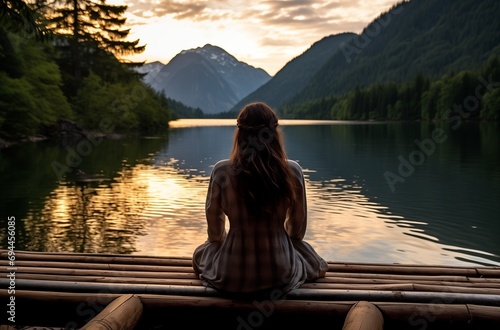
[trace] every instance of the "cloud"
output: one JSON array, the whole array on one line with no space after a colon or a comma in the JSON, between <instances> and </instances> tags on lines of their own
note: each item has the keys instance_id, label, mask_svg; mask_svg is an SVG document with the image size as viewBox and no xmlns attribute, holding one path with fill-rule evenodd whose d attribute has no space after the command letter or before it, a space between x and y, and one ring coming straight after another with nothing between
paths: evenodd
<instances>
[{"instance_id":1,"label":"cloud","mask_svg":"<svg viewBox=\"0 0 500 330\"><path fill-rule=\"evenodd\" d=\"M189 45L203 46L207 42L224 48L239 59L256 66L260 65L271 73L282 67L286 60L298 55L325 36L345 32L360 33L369 22L400 0L373 0L366 2L355 0L212 0L120 0L127 3L128 23L134 31L143 31L136 36L142 40L148 39L146 53L154 48L157 54L161 52L179 52Z\"/></svg>"},{"instance_id":2,"label":"cloud","mask_svg":"<svg viewBox=\"0 0 500 330\"><path fill-rule=\"evenodd\" d=\"M197 0L131 0L127 2L129 12L138 17L151 17L151 12L157 17L167 16L179 20L188 20L193 22L226 20L241 21L257 21L261 24L269 27L292 26L302 27L327 23L335 19L346 19L353 18L357 11L360 20L366 23L366 17L361 16L368 8L384 6L386 7L395 2L394 0L380 0L361 4L356 0L260 0L256 1L230 0L201 1Z\"/></svg>"}]
</instances>

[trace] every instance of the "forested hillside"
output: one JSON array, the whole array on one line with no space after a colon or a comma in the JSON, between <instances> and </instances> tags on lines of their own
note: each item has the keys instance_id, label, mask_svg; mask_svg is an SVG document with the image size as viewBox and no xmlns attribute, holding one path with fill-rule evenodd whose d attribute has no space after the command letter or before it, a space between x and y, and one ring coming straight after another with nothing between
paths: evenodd
<instances>
[{"instance_id":1,"label":"forested hillside","mask_svg":"<svg viewBox=\"0 0 500 330\"><path fill-rule=\"evenodd\" d=\"M60 119L71 119L86 129L106 133L166 127L171 116L167 99L142 82L140 75L131 67L141 63L128 63L119 59L121 55L139 53L145 49L138 41L125 41L130 30L122 29L126 21L123 16L127 7L110 5L94 0L80 0L69 2L38 2L29 6L21 0L6 0L1 6L0 37L0 137L10 141L28 136L51 132L50 128Z\"/></svg>"},{"instance_id":2,"label":"forested hillside","mask_svg":"<svg viewBox=\"0 0 500 330\"><path fill-rule=\"evenodd\" d=\"M232 111L238 111L247 103L258 100L263 101L274 107L278 107L288 102L309 83L314 75L328 60L333 54L340 50L340 45L349 41L356 35L353 33L343 33L341 34L328 36L313 44L310 48L300 55L290 61L280 70L276 74L272 79L252 93L244 98L233 107Z\"/></svg>"},{"instance_id":3,"label":"forested hillside","mask_svg":"<svg viewBox=\"0 0 500 330\"><path fill-rule=\"evenodd\" d=\"M278 107L282 115L291 118L354 119L445 119L444 114L457 102L462 102L480 83L476 77L481 74L484 79L493 79L472 118L491 120L498 118L494 105L499 104L498 93L497 59L500 54L500 21L496 18L500 9L500 2L493 0L463 0L459 1L445 0L412 0L402 2L381 15L365 28L361 34L340 45L340 49L329 57L325 64L316 70L303 89ZM273 94L279 96L285 94L285 90L273 89ZM273 85L274 78L267 85ZM260 91L260 95L265 95L265 91Z\"/></svg>"},{"instance_id":4,"label":"forested hillside","mask_svg":"<svg viewBox=\"0 0 500 330\"><path fill-rule=\"evenodd\" d=\"M366 27L361 35L342 46L340 51L330 58L327 64L319 70L311 82L294 100L303 101L353 90L357 86L367 86L374 83L391 81L402 82L410 80L420 73L433 78L439 78L442 74L471 69L477 69L482 65L494 54L500 54L500 21L497 16L500 11L500 2L493 0L414 0L399 4Z\"/></svg>"},{"instance_id":5,"label":"forested hillside","mask_svg":"<svg viewBox=\"0 0 500 330\"><path fill-rule=\"evenodd\" d=\"M367 87L355 87L352 91L336 96L325 97L305 102L286 105L280 108L281 115L286 118L317 119L362 120L446 120L451 122L455 125L459 125L465 120L500 121L500 58L493 56L479 70L466 70L455 73L446 74L439 78L431 78L422 74L417 74L414 79L406 82L389 82L373 84Z\"/></svg>"}]
</instances>

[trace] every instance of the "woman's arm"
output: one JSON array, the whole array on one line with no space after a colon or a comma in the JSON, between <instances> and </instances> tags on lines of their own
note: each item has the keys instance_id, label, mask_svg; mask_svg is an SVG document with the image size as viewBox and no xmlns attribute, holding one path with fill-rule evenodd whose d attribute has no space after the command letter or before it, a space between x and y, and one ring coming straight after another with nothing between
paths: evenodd
<instances>
[{"instance_id":1,"label":"woman's arm","mask_svg":"<svg viewBox=\"0 0 500 330\"><path fill-rule=\"evenodd\" d=\"M225 229L225 224L226 218L221 206L221 196L223 187L221 185L221 180L219 180L221 174L216 163L210 178L206 201L205 209L207 224L208 242L224 242L226 234Z\"/></svg>"},{"instance_id":2,"label":"woman's arm","mask_svg":"<svg viewBox=\"0 0 500 330\"><path fill-rule=\"evenodd\" d=\"M296 190L296 201L292 205L292 206L289 210L287 219L285 223L285 229L290 237L294 239L302 240L305 236L307 225L307 206L305 184L304 176L301 168L299 164L290 160L289 163L297 177L299 185Z\"/></svg>"}]
</instances>

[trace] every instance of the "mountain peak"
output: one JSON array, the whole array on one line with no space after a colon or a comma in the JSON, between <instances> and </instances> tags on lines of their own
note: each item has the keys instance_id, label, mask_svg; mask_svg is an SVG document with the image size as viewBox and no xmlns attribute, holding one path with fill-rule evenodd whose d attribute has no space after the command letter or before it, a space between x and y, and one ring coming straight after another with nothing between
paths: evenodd
<instances>
[{"instance_id":1,"label":"mountain peak","mask_svg":"<svg viewBox=\"0 0 500 330\"><path fill-rule=\"evenodd\" d=\"M233 67L240 65L246 65L248 64L238 61L236 58L220 47L212 45L207 43L203 47L199 47L186 50L182 51L181 54L191 53L195 53L200 55L211 62L215 63L219 66L219 70L227 70Z\"/></svg>"},{"instance_id":2,"label":"mountain peak","mask_svg":"<svg viewBox=\"0 0 500 330\"><path fill-rule=\"evenodd\" d=\"M159 91L164 91L167 96L173 99L193 108L199 108L206 113L212 114L227 111L241 99L268 81L272 77L263 70L255 68L237 59L220 47L208 43L201 47L184 50L179 53L150 80L153 88Z\"/></svg>"}]
</instances>

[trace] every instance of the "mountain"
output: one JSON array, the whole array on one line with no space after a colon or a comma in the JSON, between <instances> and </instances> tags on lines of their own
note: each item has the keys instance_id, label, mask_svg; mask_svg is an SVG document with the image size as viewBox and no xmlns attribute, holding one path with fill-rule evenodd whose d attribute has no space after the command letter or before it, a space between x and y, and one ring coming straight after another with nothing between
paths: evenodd
<instances>
[{"instance_id":1,"label":"mountain","mask_svg":"<svg viewBox=\"0 0 500 330\"><path fill-rule=\"evenodd\" d=\"M491 56L500 54L500 21L497 16L500 11L500 2L496 0L412 0L399 3L373 21L357 36L341 47L340 51L336 52L314 76L303 90L296 95L289 103L305 102L343 94L356 88L384 82L405 82L413 79L419 74L434 78L463 70L476 69L486 62Z\"/></svg>"},{"instance_id":2,"label":"mountain","mask_svg":"<svg viewBox=\"0 0 500 330\"><path fill-rule=\"evenodd\" d=\"M199 108L206 114L215 114L228 111L241 99L271 79L270 75L262 69L256 68L238 60L220 47L207 44L205 46L182 51L178 54L155 74L154 70L159 68L153 65L149 68L154 71L145 77L145 81L157 91L163 91L167 97L178 101L192 108Z\"/></svg>"},{"instance_id":3,"label":"mountain","mask_svg":"<svg viewBox=\"0 0 500 330\"><path fill-rule=\"evenodd\" d=\"M302 116L305 112L312 116L319 108L323 108L322 119L335 101L349 93L361 88L389 82L399 84L415 80L420 75L433 80L438 79L447 73L451 75L464 70L479 70L492 56L500 54L500 21L497 17L500 10L500 0L406 0L398 3L368 24L360 34L348 33L328 36L313 44L309 49L286 64L272 79L236 104L231 111L237 111L242 105L251 101L262 100L288 115L291 109L301 109L291 117Z\"/></svg>"},{"instance_id":4,"label":"mountain","mask_svg":"<svg viewBox=\"0 0 500 330\"><path fill-rule=\"evenodd\" d=\"M357 34L351 33L344 33L340 34L325 37L315 43L303 53L290 61L280 70L276 74L272 79L244 98L233 107L232 111L237 111L245 104L254 101L263 101L273 107L278 107L289 101L308 84L313 77L321 68L334 54L340 50L340 46L352 39Z\"/></svg>"}]
</instances>

